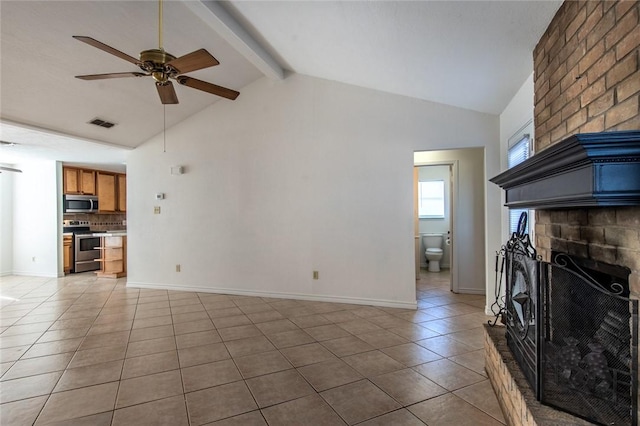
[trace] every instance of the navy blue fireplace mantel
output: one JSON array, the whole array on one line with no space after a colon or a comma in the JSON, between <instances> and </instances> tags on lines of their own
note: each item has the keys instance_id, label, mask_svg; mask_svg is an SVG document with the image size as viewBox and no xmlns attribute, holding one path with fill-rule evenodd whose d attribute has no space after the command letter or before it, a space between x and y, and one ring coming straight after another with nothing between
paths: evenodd
<instances>
[{"instance_id":1,"label":"navy blue fireplace mantel","mask_svg":"<svg viewBox=\"0 0 640 426\"><path fill-rule=\"evenodd\" d=\"M548 209L617 206L640 206L640 131L618 131L610 132L575 134L540 152L514 167L489 180L506 190L506 206L512 208Z\"/></svg>"}]
</instances>

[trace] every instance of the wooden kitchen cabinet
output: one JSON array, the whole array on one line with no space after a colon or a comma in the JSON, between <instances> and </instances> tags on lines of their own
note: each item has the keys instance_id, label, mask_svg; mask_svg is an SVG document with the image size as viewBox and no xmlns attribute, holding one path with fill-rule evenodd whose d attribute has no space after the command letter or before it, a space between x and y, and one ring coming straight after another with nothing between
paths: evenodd
<instances>
[{"instance_id":1,"label":"wooden kitchen cabinet","mask_svg":"<svg viewBox=\"0 0 640 426\"><path fill-rule=\"evenodd\" d=\"M73 261L73 235L63 235L63 268L65 275L71 272Z\"/></svg>"},{"instance_id":2,"label":"wooden kitchen cabinet","mask_svg":"<svg viewBox=\"0 0 640 426\"><path fill-rule=\"evenodd\" d=\"M125 235L115 236L109 236L101 237L101 244L99 249L101 250L101 258L97 260L101 263L101 269L95 273L98 277L115 278L125 277L127 273L126 252L127 239Z\"/></svg>"},{"instance_id":3,"label":"wooden kitchen cabinet","mask_svg":"<svg viewBox=\"0 0 640 426\"><path fill-rule=\"evenodd\" d=\"M72 168L68 168L64 167L63 170L63 188L64 194L80 194L80 181L78 178L78 169Z\"/></svg>"},{"instance_id":4,"label":"wooden kitchen cabinet","mask_svg":"<svg viewBox=\"0 0 640 426\"><path fill-rule=\"evenodd\" d=\"M73 194L98 195L99 212L104 213L126 212L126 174L108 172L104 171L71 167L63 167L63 194Z\"/></svg>"},{"instance_id":5,"label":"wooden kitchen cabinet","mask_svg":"<svg viewBox=\"0 0 640 426\"><path fill-rule=\"evenodd\" d=\"M123 174L116 175L117 185L117 194L118 198L117 207L117 211L122 212L126 212L126 176L127 175Z\"/></svg>"},{"instance_id":6,"label":"wooden kitchen cabinet","mask_svg":"<svg viewBox=\"0 0 640 426\"><path fill-rule=\"evenodd\" d=\"M81 187L81 193L88 195L96 195L96 173L92 170L80 169L79 172Z\"/></svg>"},{"instance_id":7,"label":"wooden kitchen cabinet","mask_svg":"<svg viewBox=\"0 0 640 426\"><path fill-rule=\"evenodd\" d=\"M117 200L116 195L116 175L112 173L97 172L97 190L99 210L101 212L115 212Z\"/></svg>"},{"instance_id":8,"label":"wooden kitchen cabinet","mask_svg":"<svg viewBox=\"0 0 640 426\"><path fill-rule=\"evenodd\" d=\"M73 194L96 195L96 172L93 170L73 168L71 167L63 167L63 190L64 194Z\"/></svg>"}]
</instances>

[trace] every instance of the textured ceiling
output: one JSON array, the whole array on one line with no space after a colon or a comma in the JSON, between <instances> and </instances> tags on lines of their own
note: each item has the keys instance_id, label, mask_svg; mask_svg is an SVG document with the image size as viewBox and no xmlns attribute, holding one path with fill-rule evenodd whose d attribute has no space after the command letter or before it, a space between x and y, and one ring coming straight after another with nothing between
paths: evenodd
<instances>
[{"instance_id":1,"label":"textured ceiling","mask_svg":"<svg viewBox=\"0 0 640 426\"><path fill-rule=\"evenodd\" d=\"M281 67L289 71L498 115L532 71L532 50L560 5L559 1L285 1L235 1L219 3L251 38L269 53ZM158 1L1 1L0 6L0 120L0 139L29 145L28 129L52 130L54 139L62 135L120 146L127 149L137 146L163 130L163 109L151 78L86 81L75 79L74 75L95 73L137 71L134 65L73 39L73 35L87 35L137 58L140 51L158 46ZM188 74L194 77L238 90L263 76L264 69L246 52L211 24L210 15L201 11L212 2L164 1L164 48L177 56L205 47L222 63L218 66ZM181 104L166 106L166 125L172 125L216 102L232 102L179 85L176 89ZM86 124L96 116L118 124L110 130ZM66 140L60 139L52 155L63 161L73 161L64 156ZM84 150L87 161L91 161L94 144L88 144ZM0 151L0 163L12 160L3 147ZM69 150L79 151L74 141Z\"/></svg>"}]
</instances>

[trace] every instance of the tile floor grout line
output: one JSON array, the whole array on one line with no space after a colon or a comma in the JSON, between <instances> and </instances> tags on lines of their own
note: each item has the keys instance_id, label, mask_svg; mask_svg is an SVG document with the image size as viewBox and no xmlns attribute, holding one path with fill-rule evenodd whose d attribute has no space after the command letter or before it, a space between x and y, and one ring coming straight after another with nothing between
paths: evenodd
<instances>
[{"instance_id":1,"label":"tile floor grout line","mask_svg":"<svg viewBox=\"0 0 640 426\"><path fill-rule=\"evenodd\" d=\"M133 326L135 322L135 318L138 311L138 308L140 296L140 292L138 290L136 300L135 307L131 324L131 328L128 330L127 341L125 347L124 354L124 358L120 369L120 373L118 381L118 386L115 397L113 403L113 407L111 415L111 420L109 424L113 426L115 420L116 414L116 408L121 389L121 386L123 381L123 377L126 360L132 331L133 331Z\"/></svg>"}]
</instances>

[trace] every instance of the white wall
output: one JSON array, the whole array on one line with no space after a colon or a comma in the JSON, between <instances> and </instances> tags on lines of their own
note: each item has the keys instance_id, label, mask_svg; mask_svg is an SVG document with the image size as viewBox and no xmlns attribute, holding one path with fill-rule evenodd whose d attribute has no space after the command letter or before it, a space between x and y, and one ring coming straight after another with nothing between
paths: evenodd
<instances>
[{"instance_id":1,"label":"white wall","mask_svg":"<svg viewBox=\"0 0 640 426\"><path fill-rule=\"evenodd\" d=\"M500 116L500 149L501 155L500 170L503 171L508 168L507 160L508 142L510 138L529 123L532 123L534 110L534 91L533 74L531 74L507 106ZM502 215L502 235L504 240L508 239L509 235L508 214L508 209L504 206L501 211ZM533 139L534 126L530 124L527 131ZM502 204L505 204L504 191L502 191Z\"/></svg>"},{"instance_id":2,"label":"white wall","mask_svg":"<svg viewBox=\"0 0 640 426\"><path fill-rule=\"evenodd\" d=\"M236 102L223 100L166 131L167 152L163 154L161 134L132 152L128 159L128 285L283 296L396 306L415 306L412 167L414 151L450 148L485 147L487 155L498 156L499 117L294 74L280 83L262 79L244 88ZM170 165L184 165L185 175L170 175ZM500 160L490 166L489 174L497 174ZM165 192L166 200L154 201L154 193ZM312 270L319 270L320 280L312 280ZM153 215L154 204L161 207L161 215ZM493 205L490 215L499 215L499 207ZM175 264L181 264L182 272L175 272Z\"/></svg>"},{"instance_id":3,"label":"white wall","mask_svg":"<svg viewBox=\"0 0 640 426\"><path fill-rule=\"evenodd\" d=\"M416 165L438 162L457 162L457 176L453 176L457 183L458 192L454 196L453 236L454 242L453 250L454 262L453 278L455 291L462 293L484 294L486 286L486 252L485 243L486 239L485 220L485 188L484 169L485 157L483 148L468 148L464 149L421 152L415 152L414 159Z\"/></svg>"},{"instance_id":4,"label":"white wall","mask_svg":"<svg viewBox=\"0 0 640 426\"><path fill-rule=\"evenodd\" d=\"M14 173L8 172L4 172L0 174L0 276L12 274L13 270L13 177ZM13 165L5 164L0 164L10 167L14 167Z\"/></svg>"},{"instance_id":5,"label":"white wall","mask_svg":"<svg viewBox=\"0 0 640 426\"><path fill-rule=\"evenodd\" d=\"M515 133L529 122L533 120L534 108L534 93L533 72L524 83L501 114L500 119L500 171L504 171L508 168L507 161L508 141ZM501 194L500 203L500 209L501 225L500 234L502 243L506 242L509 237L508 209L504 206L505 200L504 191L500 190ZM487 305L489 306L495 301L495 289L494 280L488 280ZM490 274L495 276L495 265L490 269ZM531 134L533 139L533 126L531 125ZM494 257L496 250L501 246L494 249ZM489 183L497 188L499 186ZM531 225L533 218L530 218Z\"/></svg>"},{"instance_id":6,"label":"white wall","mask_svg":"<svg viewBox=\"0 0 640 426\"><path fill-rule=\"evenodd\" d=\"M444 218L432 218L428 219L424 218L419 219L419 233L422 234L432 233L443 234L443 256L440 262L441 268L449 268L450 264L450 258L449 247L444 243L450 230L450 165L433 165L418 167L419 181L442 180L444 183ZM421 267L426 268L427 262L424 254L425 248L421 239L420 244L420 251Z\"/></svg>"},{"instance_id":7,"label":"white wall","mask_svg":"<svg viewBox=\"0 0 640 426\"><path fill-rule=\"evenodd\" d=\"M20 275L58 277L62 268L59 253L59 235L61 230L60 211L61 210L58 183L61 171L59 163L52 161L32 161L15 165L24 172L14 174L13 203L13 274Z\"/></svg>"}]
</instances>

